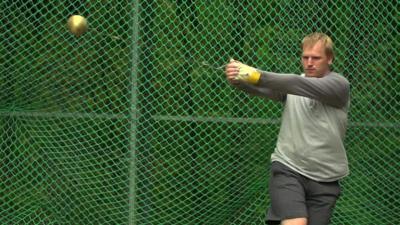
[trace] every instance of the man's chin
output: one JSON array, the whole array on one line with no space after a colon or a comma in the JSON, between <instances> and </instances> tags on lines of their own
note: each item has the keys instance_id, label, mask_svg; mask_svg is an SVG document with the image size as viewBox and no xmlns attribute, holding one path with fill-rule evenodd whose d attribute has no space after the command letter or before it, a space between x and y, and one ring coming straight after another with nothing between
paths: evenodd
<instances>
[{"instance_id":1,"label":"man's chin","mask_svg":"<svg viewBox=\"0 0 400 225\"><path fill-rule=\"evenodd\" d=\"M316 73L312 71L305 71L305 76L308 77L318 77Z\"/></svg>"},{"instance_id":2,"label":"man's chin","mask_svg":"<svg viewBox=\"0 0 400 225\"><path fill-rule=\"evenodd\" d=\"M324 76L323 75L319 73L315 70L305 70L307 71L303 71L305 72L305 76L308 77L315 77L319 78Z\"/></svg>"}]
</instances>

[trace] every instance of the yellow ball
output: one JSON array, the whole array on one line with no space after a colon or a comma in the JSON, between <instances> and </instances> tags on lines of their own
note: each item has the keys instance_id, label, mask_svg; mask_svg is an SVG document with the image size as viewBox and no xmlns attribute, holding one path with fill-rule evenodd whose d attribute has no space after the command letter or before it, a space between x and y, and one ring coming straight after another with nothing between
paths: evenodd
<instances>
[{"instance_id":1,"label":"yellow ball","mask_svg":"<svg viewBox=\"0 0 400 225\"><path fill-rule=\"evenodd\" d=\"M82 16L78 15L71 15L73 16L69 17L67 25L70 32L76 36L77 37L81 36L81 35L87 31L88 27L88 23L86 18Z\"/></svg>"}]
</instances>

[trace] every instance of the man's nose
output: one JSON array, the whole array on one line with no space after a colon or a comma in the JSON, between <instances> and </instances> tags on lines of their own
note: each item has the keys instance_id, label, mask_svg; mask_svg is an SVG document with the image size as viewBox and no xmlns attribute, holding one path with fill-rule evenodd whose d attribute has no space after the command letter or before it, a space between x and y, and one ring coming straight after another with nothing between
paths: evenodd
<instances>
[{"instance_id":1,"label":"man's nose","mask_svg":"<svg viewBox=\"0 0 400 225\"><path fill-rule=\"evenodd\" d=\"M306 62L306 64L309 68L310 67L314 66L314 60L312 58L308 58Z\"/></svg>"}]
</instances>

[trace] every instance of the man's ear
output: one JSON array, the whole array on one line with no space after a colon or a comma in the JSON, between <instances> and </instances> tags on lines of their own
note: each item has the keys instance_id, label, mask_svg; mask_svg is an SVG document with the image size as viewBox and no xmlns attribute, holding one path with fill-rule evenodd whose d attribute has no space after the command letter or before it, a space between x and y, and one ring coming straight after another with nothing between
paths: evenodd
<instances>
[{"instance_id":1,"label":"man's ear","mask_svg":"<svg viewBox=\"0 0 400 225\"><path fill-rule=\"evenodd\" d=\"M331 66L333 63L334 58L332 56L328 61L328 65Z\"/></svg>"}]
</instances>

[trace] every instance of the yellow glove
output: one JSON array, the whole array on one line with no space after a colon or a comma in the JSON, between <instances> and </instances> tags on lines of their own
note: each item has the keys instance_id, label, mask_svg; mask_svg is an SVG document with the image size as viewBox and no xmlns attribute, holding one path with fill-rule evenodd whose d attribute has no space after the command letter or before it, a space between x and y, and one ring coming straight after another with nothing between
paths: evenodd
<instances>
[{"instance_id":1,"label":"yellow glove","mask_svg":"<svg viewBox=\"0 0 400 225\"><path fill-rule=\"evenodd\" d=\"M235 79L237 80L241 80L247 82L251 84L257 84L260 78L261 74L258 70L254 68L249 66L242 63L238 63L239 70L239 74L237 75Z\"/></svg>"}]
</instances>

